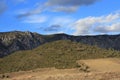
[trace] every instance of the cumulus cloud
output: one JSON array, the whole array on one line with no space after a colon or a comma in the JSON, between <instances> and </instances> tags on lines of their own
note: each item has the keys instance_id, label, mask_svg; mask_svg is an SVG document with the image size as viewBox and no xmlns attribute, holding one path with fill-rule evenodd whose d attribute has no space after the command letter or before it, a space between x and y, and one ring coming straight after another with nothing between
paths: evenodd
<instances>
[{"instance_id":1,"label":"cumulus cloud","mask_svg":"<svg viewBox=\"0 0 120 80\"><path fill-rule=\"evenodd\" d=\"M94 29L95 32L105 33L114 32L120 32L120 23L119 22L115 22L117 23L114 23L110 25L101 25Z\"/></svg>"},{"instance_id":2,"label":"cumulus cloud","mask_svg":"<svg viewBox=\"0 0 120 80\"><path fill-rule=\"evenodd\" d=\"M105 16L93 17L89 17L82 19L77 20L74 24L75 28L74 27L75 31L74 34L77 35L86 35L94 33L103 33L114 32L118 31L116 32L120 32L120 24L118 23L120 20L120 13L116 13L114 14L110 14Z\"/></svg>"},{"instance_id":3,"label":"cumulus cloud","mask_svg":"<svg viewBox=\"0 0 120 80\"><path fill-rule=\"evenodd\" d=\"M0 3L0 14L1 14L6 11L7 7L7 6L4 0L1 0Z\"/></svg>"}]
</instances>

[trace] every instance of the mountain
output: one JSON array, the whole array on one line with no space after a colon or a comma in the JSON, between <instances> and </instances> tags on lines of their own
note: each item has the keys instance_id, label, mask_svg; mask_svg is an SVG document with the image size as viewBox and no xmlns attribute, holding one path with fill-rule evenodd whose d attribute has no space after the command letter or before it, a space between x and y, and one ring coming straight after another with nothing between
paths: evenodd
<instances>
[{"instance_id":1,"label":"mountain","mask_svg":"<svg viewBox=\"0 0 120 80\"><path fill-rule=\"evenodd\" d=\"M45 68L54 67L59 69L74 68L82 66L76 63L77 60L90 59L102 58L115 57L120 57L120 52L118 51L112 50L108 50L96 47L97 46L91 46L80 43L69 41L71 40L60 40L58 41L57 41L46 43L32 50L20 51L15 52L10 55L0 59L0 73L13 72L19 71L23 71L30 70L38 68Z\"/></svg>"},{"instance_id":2,"label":"mountain","mask_svg":"<svg viewBox=\"0 0 120 80\"><path fill-rule=\"evenodd\" d=\"M42 43L43 40L41 40L45 38L42 38L42 36L36 33L26 32L14 31L12 32L8 32L0 33L0 57L6 56L7 55L15 51L20 50L25 50L32 49L38 46Z\"/></svg>"},{"instance_id":3,"label":"mountain","mask_svg":"<svg viewBox=\"0 0 120 80\"><path fill-rule=\"evenodd\" d=\"M110 49L120 50L120 44L119 46L120 42L119 43L120 39L120 35L105 35L89 36L74 36L65 34L61 34L47 35L42 35L37 33L33 33L28 31L26 32L17 31L14 31L10 32L1 32L0 35L0 57L3 57L12 53L13 52L20 50L29 50L37 47L41 45L42 44L55 41L60 40L72 40L70 41L85 43L83 44L95 45L99 47L107 49L112 48Z\"/></svg>"}]
</instances>

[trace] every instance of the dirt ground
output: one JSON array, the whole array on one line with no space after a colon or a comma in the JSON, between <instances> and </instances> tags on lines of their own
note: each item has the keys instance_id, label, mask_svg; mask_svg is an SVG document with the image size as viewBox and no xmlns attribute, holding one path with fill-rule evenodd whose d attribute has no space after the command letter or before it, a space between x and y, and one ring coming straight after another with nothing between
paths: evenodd
<instances>
[{"instance_id":1,"label":"dirt ground","mask_svg":"<svg viewBox=\"0 0 120 80\"><path fill-rule=\"evenodd\" d=\"M23 72L25 71L10 73L4 75L8 75L10 77L6 78L2 79L2 77L0 80L120 80L120 59L114 58L110 58L108 59L99 59L83 60L77 61L78 63L82 63L88 65L90 68L90 72L83 72L78 69L79 68L69 69L61 69L49 68L39 69Z\"/></svg>"},{"instance_id":2,"label":"dirt ground","mask_svg":"<svg viewBox=\"0 0 120 80\"><path fill-rule=\"evenodd\" d=\"M116 58L110 58L108 59L97 59L85 60L76 61L79 63L83 63L90 67L90 69L93 73L93 71L98 72L120 72L120 59Z\"/></svg>"}]
</instances>

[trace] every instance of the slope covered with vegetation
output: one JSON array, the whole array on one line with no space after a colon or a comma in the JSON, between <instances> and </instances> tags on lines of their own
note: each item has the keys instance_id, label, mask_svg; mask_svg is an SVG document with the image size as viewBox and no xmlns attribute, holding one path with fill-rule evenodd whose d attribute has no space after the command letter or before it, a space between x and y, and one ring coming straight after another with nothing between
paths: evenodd
<instances>
[{"instance_id":1,"label":"slope covered with vegetation","mask_svg":"<svg viewBox=\"0 0 120 80\"><path fill-rule=\"evenodd\" d=\"M100 35L92 36L94 35L88 36L75 36L64 34L60 34L46 35L42 35L34 32L34 33L27 31L23 32L19 31L11 31L9 32L0 32L0 58L3 57L7 56L16 51L25 50L30 50L42 45L43 44L50 42L61 40L69 40L82 43L92 45L96 45L101 48L107 49L112 48L110 49L120 50L120 45L117 44L120 44L120 35Z\"/></svg>"},{"instance_id":2,"label":"slope covered with vegetation","mask_svg":"<svg viewBox=\"0 0 120 80\"><path fill-rule=\"evenodd\" d=\"M84 59L104 58L111 57L120 57L120 52L118 51L112 50L108 50L99 48L96 46L91 46L80 43L74 42L72 42L68 40L61 40L59 41L58 41L47 43L36 48L32 50L23 51L19 51L14 53L10 55L0 59L0 73L10 72L19 71L30 70L38 68L43 68L54 67L60 69L69 68L73 68L78 67L77 63L76 62L77 60Z\"/></svg>"}]
</instances>

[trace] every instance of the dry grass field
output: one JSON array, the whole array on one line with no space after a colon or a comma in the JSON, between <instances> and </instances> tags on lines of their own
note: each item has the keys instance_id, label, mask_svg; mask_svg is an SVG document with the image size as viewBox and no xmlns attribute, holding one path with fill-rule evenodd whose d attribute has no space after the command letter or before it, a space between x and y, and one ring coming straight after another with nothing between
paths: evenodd
<instances>
[{"instance_id":1,"label":"dry grass field","mask_svg":"<svg viewBox=\"0 0 120 80\"><path fill-rule=\"evenodd\" d=\"M120 72L120 59L116 58L109 58L105 59L96 59L86 60L82 60L78 61L78 63L82 63L85 64L90 67L90 69L93 73L93 71L97 72L95 71L100 72Z\"/></svg>"},{"instance_id":2,"label":"dry grass field","mask_svg":"<svg viewBox=\"0 0 120 80\"><path fill-rule=\"evenodd\" d=\"M7 75L10 77L6 78L1 79L3 78L0 79L1 80L120 80L120 59L114 58L109 58L107 59L99 59L83 60L77 61L78 63L82 63L88 66L89 66L90 72L86 72L80 71L80 69L79 68L69 69L61 69L49 68L39 69L23 72L25 71L18 72L8 73L3 75Z\"/></svg>"}]
</instances>

